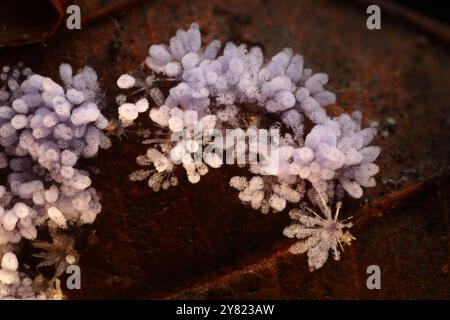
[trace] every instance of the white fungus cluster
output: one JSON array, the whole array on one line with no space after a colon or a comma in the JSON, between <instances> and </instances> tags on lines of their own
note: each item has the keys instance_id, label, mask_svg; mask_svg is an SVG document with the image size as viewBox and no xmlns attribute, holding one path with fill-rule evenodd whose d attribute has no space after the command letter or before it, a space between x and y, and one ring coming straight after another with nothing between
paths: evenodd
<instances>
[{"instance_id":1,"label":"white fungus cluster","mask_svg":"<svg viewBox=\"0 0 450 320\"><path fill-rule=\"evenodd\" d=\"M62 85L47 77L32 73L30 69L19 66L15 68L4 67L0 76L0 164L7 182L0 186L0 247L19 243L21 239L36 240L38 227L47 227L51 229L65 229L74 224L92 223L102 208L88 172L77 168L77 159L94 157L100 148L110 147L110 140L102 132L108 124L108 120L102 115L98 106L99 98L99 88L95 71L89 67L85 67L75 75L70 65L62 64L59 69ZM0 283L6 283L0 279Z\"/></svg>"},{"instance_id":2,"label":"white fungus cluster","mask_svg":"<svg viewBox=\"0 0 450 320\"><path fill-rule=\"evenodd\" d=\"M201 37L199 26L195 23L186 31L178 30L175 36L171 38L168 45L152 45L149 50L149 55L145 61L147 66L156 73L160 73L180 81L171 91L164 104L171 106L180 106L186 109L194 109L201 111L210 106L211 100L220 105L227 105L247 103L255 104L270 112L283 112L294 108L296 104L318 122L325 121L326 114L321 107L334 102L336 96L322 87L328 82L328 75L321 73L313 74L312 70L303 68L303 57L299 55L294 55L292 50L288 48L275 55L271 60L266 61L262 51L259 47L248 48L244 45L239 45L229 42L224 46L222 55L218 55L222 47L220 40L214 40L205 47L201 47ZM311 98L315 103L309 102Z\"/></svg>"},{"instance_id":3,"label":"white fungus cluster","mask_svg":"<svg viewBox=\"0 0 450 320\"><path fill-rule=\"evenodd\" d=\"M195 110L184 110L177 108L172 108L162 105L163 106L151 109L149 114L152 121L160 128L155 134L154 139L149 139L142 142L154 146L147 150L146 154L138 157L137 161L140 166L153 166L153 169L147 170L140 169L130 174L130 179L134 181L139 181L149 178L148 184L155 192L161 189L167 189L178 184L178 179L173 173L174 165L182 165L186 172L188 179L191 183L197 183L201 177L209 171L208 166L215 168L222 166L222 160L215 157L208 157L204 158L205 163L195 160L200 156L203 145L208 143L206 137L209 131L213 130L216 125L216 117L212 115L206 115L200 118Z\"/></svg>"},{"instance_id":4,"label":"white fungus cluster","mask_svg":"<svg viewBox=\"0 0 450 320\"><path fill-rule=\"evenodd\" d=\"M326 199L333 196L333 189L336 180L353 198L360 198L363 193L362 187L372 187L376 185L374 175L379 172L379 167L373 163L380 153L380 148L376 146L368 146L376 134L376 130L370 127L361 130L361 112L354 112L351 116L347 114L331 119L324 124L315 125L306 136L304 143L299 144L294 141L291 145L284 145L279 148L277 158L258 168L257 173L276 176L281 180L296 178L309 181L314 190L324 195Z\"/></svg>"},{"instance_id":5,"label":"white fungus cluster","mask_svg":"<svg viewBox=\"0 0 450 320\"><path fill-rule=\"evenodd\" d=\"M131 122L137 118L139 114L144 112L148 110L149 104L147 99L143 98L144 99L141 99L135 103L123 103L119 108L119 119L125 122Z\"/></svg>"},{"instance_id":6,"label":"white fungus cluster","mask_svg":"<svg viewBox=\"0 0 450 320\"><path fill-rule=\"evenodd\" d=\"M380 169L374 162L380 153L380 147L370 145L377 131L371 127L363 129L361 125L362 114L358 111L334 117L329 116L325 107L336 102L335 94L325 89L329 76L324 73L315 73L310 69L304 67L304 58L287 48L266 60L260 47L249 47L228 42L223 47L218 39L202 47L199 26L195 23L187 30L178 30L167 44L151 45L145 63L151 71L145 80L124 73L116 83L123 89L137 88L134 92L150 96L157 107L150 110L150 117L156 127L169 128L172 133L185 130L183 117L172 114L194 112L199 117L216 117L216 129L232 128L245 131L251 128L261 129L280 128L283 133L279 147L270 154L257 154L266 161L249 167L252 177L238 176L231 178L230 185L239 191L239 197L241 201L264 213L282 211L291 203L299 203L306 195L319 195L326 202L336 198L336 191L344 190L353 198L361 198L364 187L373 187L376 183L374 177ZM155 139L149 140L157 145L146 158L139 157L137 162L153 164L171 172L180 162L187 169L189 179L193 184L199 181L201 173L195 173L192 165L188 171L183 160L185 154L191 155L194 148L180 144L168 144L165 138L160 138L161 130L157 129ZM127 97L122 95L120 99L119 115L125 124L129 126L139 113L133 103L125 103ZM152 171L138 170L129 177L133 180L150 177ZM166 82L172 85L165 98L158 86ZM214 159L217 165L211 165L206 158L202 160L214 169L223 163L223 159ZM309 264L318 267L323 259ZM175 160L168 155L173 153L178 155ZM160 182L155 189L153 182L149 185L155 190L159 188ZM159 176L152 181L163 181Z\"/></svg>"},{"instance_id":7,"label":"white fungus cluster","mask_svg":"<svg viewBox=\"0 0 450 320\"><path fill-rule=\"evenodd\" d=\"M329 255L329 251L332 251L333 257L336 261L340 259L340 253L338 249L338 245L343 249L342 243L348 244L355 239L348 231L344 231L345 228L351 228L352 224L339 221L338 217L341 206L341 202L337 203L336 211L333 218L330 208L321 194L318 194L317 203L324 217L305 206L302 210L294 209L289 212L289 216L297 222L284 229L283 234L290 238L296 238L301 240L289 248L289 251L294 254L302 254L307 252L308 260L308 264L311 271L321 268L327 260Z\"/></svg>"},{"instance_id":8,"label":"white fungus cluster","mask_svg":"<svg viewBox=\"0 0 450 320\"><path fill-rule=\"evenodd\" d=\"M17 258L15 254L11 252L6 252L3 256L1 260L0 279L1 283L9 285L14 283L17 282L19 277L18 272L19 264Z\"/></svg>"},{"instance_id":9,"label":"white fungus cluster","mask_svg":"<svg viewBox=\"0 0 450 320\"><path fill-rule=\"evenodd\" d=\"M200 115L213 115L220 121L225 118L228 123L238 124L239 110L253 112L257 118L268 113L275 114L286 129L292 132L292 143L280 148L280 158L259 171L267 175L274 175L283 180L295 178L309 181L314 190L328 194L338 181L352 197L358 198L362 196L362 187L370 187L376 185L373 176L378 172L378 168L373 162L381 151L378 147L368 146L376 133L374 128L361 129L361 112L354 112L351 116L346 114L332 118L328 116L324 106L335 103L335 95L324 88L329 76L323 73L313 73L311 69L304 68L302 56L295 54L288 48L275 55L269 60L265 60L262 51L259 47L249 48L245 45L239 45L229 42L222 48L220 41L215 40L202 48L199 27L195 22L187 31L179 30L167 45L162 44L150 46L146 64L154 74L148 77L153 81L141 81L127 74L122 75L117 82L120 88L140 87L145 91L159 92L158 99L153 99L165 115L158 113L154 108L150 112L150 117L156 123L165 125L168 120L167 115L171 109L194 110ZM138 116L137 105L142 99L135 103L124 103L119 108L119 116L126 121L132 121ZM151 88L158 80L162 81L163 77L177 82L164 100L159 88ZM180 129L182 122L175 119L171 124L171 129ZM304 122L309 121L313 126L310 132L304 133Z\"/></svg>"},{"instance_id":10,"label":"white fungus cluster","mask_svg":"<svg viewBox=\"0 0 450 320\"><path fill-rule=\"evenodd\" d=\"M281 181L275 177L270 177L254 176L248 181L246 177L236 176L231 178L230 185L231 186L239 191L239 199L244 203L250 204L252 208L260 211L265 214L271 210L274 212L279 212L283 211L288 203L297 203L301 201L304 196L305 188L303 181L295 179L290 179L290 181Z\"/></svg>"},{"instance_id":11,"label":"white fungus cluster","mask_svg":"<svg viewBox=\"0 0 450 320\"><path fill-rule=\"evenodd\" d=\"M19 272L19 263L16 255L12 252L7 251L0 255L1 256L0 281L0 299L14 299L18 298L23 299L29 299L38 300L46 299L48 295L52 295L52 288L44 288L44 278L40 276L33 279L27 276L23 272Z\"/></svg>"}]
</instances>

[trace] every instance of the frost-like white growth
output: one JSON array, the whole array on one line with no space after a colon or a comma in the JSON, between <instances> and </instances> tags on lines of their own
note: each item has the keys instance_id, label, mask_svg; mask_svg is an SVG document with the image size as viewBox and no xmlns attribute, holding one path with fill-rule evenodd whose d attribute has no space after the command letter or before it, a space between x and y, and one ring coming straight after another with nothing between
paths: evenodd
<instances>
[{"instance_id":1,"label":"frost-like white growth","mask_svg":"<svg viewBox=\"0 0 450 320\"><path fill-rule=\"evenodd\" d=\"M257 174L272 175L282 179L306 179L317 192L326 192L325 196L330 196L336 180L352 197L359 198L363 192L362 187L370 187L375 185L374 175L378 172L378 167L373 163L381 149L369 145L376 132L373 128L361 129L361 114L355 111L351 116L346 114L333 118L328 115L324 107L335 102L335 95L324 88L329 79L326 73L315 73L310 69L304 67L304 58L287 48L266 60L260 48L228 43L224 45L222 54L218 55L222 47L220 41L216 40L205 46L201 47L201 36L198 24L194 23L188 30L178 30L175 36L171 38L168 45L150 45L149 54L145 62L148 68L154 73L148 77L151 81L136 80L142 87L141 91L148 92L157 107L150 110L150 119L159 126L168 127L171 132L182 132L185 127L183 117L172 116L173 110L194 111L198 117L213 116L220 122L216 128L223 128L222 123L227 123L227 127L242 127L243 120L249 125L244 114L255 114L257 124L266 114L274 114L292 135L291 142L279 149L282 158L276 158L257 170ZM119 108L119 117L129 126L138 116L137 103L123 103ZM168 81L175 83L164 100L157 83ZM274 210L283 208L283 200L274 195L271 201ZM219 158L202 159L212 167L220 166ZM304 130L306 120L315 125L309 133ZM189 181L198 182L199 176L194 174ZM179 155L181 147L172 152ZM119 80L128 79L123 74Z\"/></svg>"},{"instance_id":2,"label":"frost-like white growth","mask_svg":"<svg viewBox=\"0 0 450 320\"><path fill-rule=\"evenodd\" d=\"M0 286L9 285L11 285L18 281L18 272L5 269L1 268L3 269L0 269Z\"/></svg>"},{"instance_id":3,"label":"frost-like white growth","mask_svg":"<svg viewBox=\"0 0 450 320\"><path fill-rule=\"evenodd\" d=\"M143 140L144 144L153 145L148 149L146 154L137 158L137 163L142 166L153 166L154 170L144 170L140 169L130 174L130 180L137 181L148 179L148 184L155 192L178 184L178 179L174 174L174 167L178 165L182 166L186 172L188 179L191 183L195 183L199 182L201 176L205 175L209 170L207 165L214 168L222 166L222 160L212 156L205 159L206 164L197 162L196 160L204 144L210 143L205 137L205 132L214 128L217 121L216 117L209 115L199 118L196 110L188 110L184 111L178 108L171 109L164 105L151 109L149 114L152 121L161 128L154 139ZM174 135L178 138L173 140Z\"/></svg>"},{"instance_id":4,"label":"frost-like white growth","mask_svg":"<svg viewBox=\"0 0 450 320\"><path fill-rule=\"evenodd\" d=\"M175 36L170 39L170 46L154 45L150 47L149 54L146 60L146 65L155 72L180 81L178 85L171 90L167 98L173 106L179 106L186 109L195 109L201 113L209 106L211 97L219 104L250 103L255 104L271 112L282 112L293 108L302 109L302 105L308 106L308 101L302 101L309 98L317 102L315 106L309 106L308 112L318 116L323 110L321 106L333 103L335 99L334 95L322 87L328 82L328 76L322 73L312 74L311 70L303 68L303 58L299 55L294 55L291 49L286 49L272 57L269 61L265 61L261 49L257 47L249 48L229 42L224 47L222 56L217 56L221 46L220 41L215 40L205 47L201 48L201 35L197 24L193 24L187 31L179 30Z\"/></svg>"},{"instance_id":5,"label":"frost-like white growth","mask_svg":"<svg viewBox=\"0 0 450 320\"><path fill-rule=\"evenodd\" d=\"M18 264L18 260L15 254L11 252L8 252L4 254L1 261L1 268L6 270L13 271L17 271L19 265Z\"/></svg>"},{"instance_id":6,"label":"frost-like white growth","mask_svg":"<svg viewBox=\"0 0 450 320\"><path fill-rule=\"evenodd\" d=\"M318 197L318 204L323 216L320 215L307 207L303 207L303 209L294 209L289 212L290 217L297 222L284 229L283 233L286 237L299 239L301 240L289 248L289 251L294 254L302 254L307 252L309 269L313 271L321 268L328 259L329 251L331 250L335 261L340 259L339 245L343 251L342 243L350 245L351 240L356 239L347 231L343 229L352 227L352 223L343 223L347 219L340 221L338 219L341 203L337 202L336 211L333 218L331 209L326 202L323 196L319 192Z\"/></svg>"},{"instance_id":7,"label":"frost-like white growth","mask_svg":"<svg viewBox=\"0 0 450 320\"><path fill-rule=\"evenodd\" d=\"M298 203L303 198L305 191L305 187L303 182L292 178L290 181L280 181L277 177L259 176L253 176L249 181L244 177L235 176L231 178L229 185L240 191L239 198L242 202L250 204L253 209L259 210L264 214L270 211L277 212L283 211L288 203Z\"/></svg>"},{"instance_id":8,"label":"frost-like white growth","mask_svg":"<svg viewBox=\"0 0 450 320\"><path fill-rule=\"evenodd\" d=\"M16 264L12 251L22 238L34 241L38 238L37 227L47 227L50 231L78 224L92 223L96 216L101 210L99 199L91 184L89 173L76 167L78 159L95 156L100 148L107 146L109 139L102 131L109 122L101 113L99 108L100 96L96 73L92 68L85 67L75 74L69 64L61 64L60 69L61 85L50 78L32 73L30 69L21 67L3 69L0 79L0 166L4 171L5 181L0 187L0 254L7 249L12 252L3 256L1 273L0 298L37 298L31 285L34 281L21 274L20 265L13 269Z\"/></svg>"},{"instance_id":9,"label":"frost-like white growth","mask_svg":"<svg viewBox=\"0 0 450 320\"><path fill-rule=\"evenodd\" d=\"M358 111L350 116L346 114L340 116L329 121L323 125L316 125L306 137L304 145L314 151L314 159L309 163L308 167L310 174L306 177L318 192L324 192L327 188L327 181L337 179L345 190L354 198L358 198L362 196L363 191L361 187L373 187L376 183L373 177L379 170L378 166L372 162L378 157L381 148L374 146L368 146L377 132L374 128L361 129L361 115ZM294 161L300 168L304 168L305 164L300 161Z\"/></svg>"},{"instance_id":10,"label":"frost-like white growth","mask_svg":"<svg viewBox=\"0 0 450 320\"><path fill-rule=\"evenodd\" d=\"M121 75L117 81L117 86L122 89L127 89L133 87L135 83L136 79L130 75L124 74L122 76Z\"/></svg>"},{"instance_id":11,"label":"frost-like white growth","mask_svg":"<svg viewBox=\"0 0 450 320\"><path fill-rule=\"evenodd\" d=\"M39 275L33 279L27 277L24 273L19 271L19 262L15 254L11 252L4 246L0 252L0 257L2 255L0 273L0 300L9 299L34 299L32 300L52 299L57 298L55 290L52 284L41 275ZM61 293L59 293L59 299L61 299Z\"/></svg>"},{"instance_id":12,"label":"frost-like white growth","mask_svg":"<svg viewBox=\"0 0 450 320\"><path fill-rule=\"evenodd\" d=\"M49 209L48 207L47 213L50 219L56 223L60 228L65 229L67 228L67 221L65 217L61 211L58 208L54 207L50 207Z\"/></svg>"},{"instance_id":13,"label":"frost-like white growth","mask_svg":"<svg viewBox=\"0 0 450 320\"><path fill-rule=\"evenodd\" d=\"M123 103L119 108L119 116L121 120L129 121L133 121L134 120L138 117L139 111L138 107L134 104L130 103Z\"/></svg>"},{"instance_id":14,"label":"frost-like white growth","mask_svg":"<svg viewBox=\"0 0 450 320\"><path fill-rule=\"evenodd\" d=\"M135 105L136 105L137 111L140 113L147 111L149 107L149 104L147 99L143 98L143 99L138 100Z\"/></svg>"},{"instance_id":15,"label":"frost-like white growth","mask_svg":"<svg viewBox=\"0 0 450 320\"><path fill-rule=\"evenodd\" d=\"M151 45L145 63L150 71L143 80L136 76L133 86L138 88L132 95L143 95L140 99L149 98L151 132L143 143L152 145L145 155L137 157L138 165L154 167L149 169L139 169L129 176L134 181L148 179L149 186L156 191L178 183L173 173L181 166L185 169L189 182L198 183L201 177L211 168L221 167L225 160L213 153L203 153L203 149L212 145L227 151L232 149L233 157L242 150L247 158L251 156L250 144L247 140L241 146L226 142L217 146L213 137L204 134L212 128L224 135L227 129L248 133L250 129L281 129L280 143L268 154L259 150L262 145L258 140L256 156L264 161L247 166L253 177L235 176L230 181L230 186L239 190L239 200L264 213L282 211L291 204L299 203L305 195L318 194L326 201L334 199L337 190L344 190L353 198L361 198L364 187L375 186L374 176L380 168L374 163L380 152L380 148L370 145L377 131L373 128L361 128L362 115L359 111L334 117L329 116L325 107L336 102L336 95L325 88L330 78L324 73L315 73L304 66L304 58L287 48L267 60L260 47L249 47L229 42L223 46L217 39L202 47L199 25L195 23L187 30L178 30L167 44ZM294 252L308 251L311 269L319 268L324 264L330 249L339 257L335 244L352 239L341 230L349 225L332 218L328 208L324 218L312 218L295 212L291 215L307 226L307 232L297 224L284 232L291 236L302 235L306 242L293 247ZM147 111L147 105L138 108L139 102L127 102L128 97L122 95L117 98L119 105L119 116L124 125L131 125L141 112ZM15 126L0 127L0 135L8 136L14 134ZM199 123L208 128L200 131L200 142L194 129ZM13 115L9 109L0 110L0 115L8 119ZM129 78L122 74L119 82ZM21 127L19 118L16 127ZM173 139L177 134L181 139Z\"/></svg>"},{"instance_id":16,"label":"frost-like white growth","mask_svg":"<svg viewBox=\"0 0 450 320\"><path fill-rule=\"evenodd\" d=\"M19 299L35 300L56 299L62 299L62 293L57 291L53 286L53 282L52 280L49 286L49 281L45 279L42 275L38 275L36 278L32 279L23 273L7 271L9 270L0 269L0 299L10 300Z\"/></svg>"}]
</instances>

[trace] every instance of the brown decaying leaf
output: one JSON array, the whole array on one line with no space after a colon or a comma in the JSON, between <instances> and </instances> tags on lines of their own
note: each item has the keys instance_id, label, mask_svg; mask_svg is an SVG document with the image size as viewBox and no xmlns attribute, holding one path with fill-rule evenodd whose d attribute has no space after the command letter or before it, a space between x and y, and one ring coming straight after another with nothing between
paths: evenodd
<instances>
[{"instance_id":1,"label":"brown decaying leaf","mask_svg":"<svg viewBox=\"0 0 450 320\"><path fill-rule=\"evenodd\" d=\"M448 261L448 219L449 183L442 188L423 179L448 163L449 150L448 85L450 78L448 48L425 37L410 25L385 17L382 31L370 32L365 28L365 11L330 1L224 1L148 1L123 9L124 0L108 0L108 6L119 4L123 10L100 11L85 5L82 31L67 31L49 39L46 47L38 45L0 52L0 64L23 60L36 72L55 77L58 63L69 62L77 68L87 63L95 67L106 96L105 113L111 118L117 117L117 107L112 100L118 91L114 82L121 73L136 68L143 60L151 43L166 42L177 28L186 27L193 21L199 21L207 41L217 36L220 40L263 44L268 56L288 45L305 55L306 63L317 71L324 71L330 74L330 88L337 93L339 113L363 110L365 124L370 120L380 120L380 130L389 133L386 139L379 135L376 142L383 150L377 162L381 168L378 187L366 191L364 198L357 201L345 200L343 216L354 215L357 241L347 250L338 263L331 261L317 272L309 273L304 257L281 255L276 259L271 258L291 243L282 237L281 231L290 222L286 214L262 216L243 206L227 185L227 179L237 173L230 168L209 175L196 186L183 181L178 188L162 193L152 193L144 183L129 183L128 174L136 169L135 157L146 149L132 133L120 140L115 138L112 148L84 164L102 169L92 180L102 196L103 210L89 232L88 226L75 244L81 255L82 290L67 291L70 298L153 298L157 297L226 298L426 298L443 297L447 286L442 268ZM365 288L366 266L379 263L383 272L383 291L370 291ZM403 200L395 214L374 219L387 211L393 198ZM386 117L393 117L398 123L393 129L386 124ZM209 290L197 289L206 283ZM433 193L422 198L422 191ZM362 208L367 198L369 207Z\"/></svg>"}]
</instances>

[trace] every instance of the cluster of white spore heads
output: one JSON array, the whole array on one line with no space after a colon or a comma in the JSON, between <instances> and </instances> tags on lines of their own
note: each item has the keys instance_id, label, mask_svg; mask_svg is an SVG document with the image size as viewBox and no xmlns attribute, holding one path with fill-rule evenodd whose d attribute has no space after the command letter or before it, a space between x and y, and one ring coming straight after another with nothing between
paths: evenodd
<instances>
[{"instance_id":1,"label":"cluster of white spore heads","mask_svg":"<svg viewBox=\"0 0 450 320\"><path fill-rule=\"evenodd\" d=\"M169 138L174 131L191 130L184 126L186 113L191 113L198 123L205 117L214 117L216 131L232 128L242 130L278 127L283 134L275 156L268 156L264 163L249 165L249 175L232 177L229 184L239 191L239 197L241 201L264 213L282 211L291 204L299 203L307 196L312 203L320 203L319 198L328 203L346 193L355 199L363 196L363 187L371 187L376 184L373 176L380 170L374 162L380 152L380 147L369 145L376 134L375 128L361 128L362 113L358 111L334 117L329 116L325 107L336 102L335 94L327 90L328 74L315 72L305 67L303 56L294 53L292 49L286 48L269 59L265 58L261 48L228 42L223 46L218 39L202 47L201 36L198 24L194 23L186 30L178 30L167 44L151 45L145 63L149 70L145 77L131 73L122 75L117 82L118 87L128 91L118 97L119 117L125 125L131 125L138 115L150 108L149 115L155 129L155 138L145 141L153 145L146 154L137 158L138 164L155 168L147 170L141 169L130 175L131 180L143 180L149 178L149 186L156 191L160 189L154 180L162 181L178 167L184 167L191 183L197 183L201 174L207 172L208 166L197 168L191 164L192 152L209 144L209 141L192 144L189 134L183 134L183 143L175 143ZM218 168L224 163L223 159L214 159L208 163L208 159L202 159L209 167ZM160 88L160 84L173 84L165 98ZM311 258L312 270L322 265ZM337 250L334 241L331 249ZM132 98L138 102L126 102ZM153 172L157 172L157 180ZM307 133L305 128L311 128Z\"/></svg>"},{"instance_id":2,"label":"cluster of white spore heads","mask_svg":"<svg viewBox=\"0 0 450 320\"><path fill-rule=\"evenodd\" d=\"M29 68L24 68L22 64L12 67L5 66L0 71L0 166L4 183L0 187L0 258L2 257L2 268L0 272L0 298L48 298L50 289L42 285L42 291L32 290L30 286L37 287L36 282L44 283L42 277L30 278L18 262L15 252L20 250L21 240L25 239L33 242L37 240L41 229L48 229L52 235L72 226L92 223L101 209L99 198L94 188L88 171L77 168L78 159L94 157L100 148L108 148L111 140L102 133L109 121L103 116L99 108L100 94L96 73L91 67L85 67L75 74L70 64L60 64L59 73L62 83L58 83L48 77L33 73Z\"/></svg>"}]
</instances>

